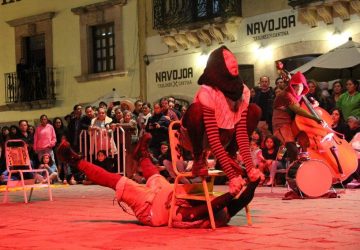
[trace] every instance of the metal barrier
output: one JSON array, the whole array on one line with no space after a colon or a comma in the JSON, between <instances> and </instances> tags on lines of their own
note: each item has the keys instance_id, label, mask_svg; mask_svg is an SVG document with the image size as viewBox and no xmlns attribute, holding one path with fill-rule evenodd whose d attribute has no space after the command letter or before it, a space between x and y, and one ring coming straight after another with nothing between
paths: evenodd
<instances>
[{"instance_id":1,"label":"metal barrier","mask_svg":"<svg viewBox=\"0 0 360 250\"><path fill-rule=\"evenodd\" d=\"M117 167L117 173L125 176L126 171L125 160L126 151L125 144L125 131L121 126L117 126L114 130L108 129L98 129L82 130L79 137L80 147L80 152L84 155L85 159L91 162L97 157L97 152L100 150L105 150L107 157L112 157L110 158L116 159ZM114 134L116 134L116 138L114 138ZM123 168L121 172L121 165Z\"/></svg>"}]
</instances>

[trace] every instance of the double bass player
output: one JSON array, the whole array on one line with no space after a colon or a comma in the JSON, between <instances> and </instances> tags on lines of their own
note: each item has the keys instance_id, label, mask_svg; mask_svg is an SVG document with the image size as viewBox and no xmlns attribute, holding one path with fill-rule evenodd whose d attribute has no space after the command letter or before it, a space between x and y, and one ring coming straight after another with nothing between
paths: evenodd
<instances>
[{"instance_id":1,"label":"double bass player","mask_svg":"<svg viewBox=\"0 0 360 250\"><path fill-rule=\"evenodd\" d=\"M297 160L298 156L298 150L296 145L295 140L296 135L293 134L292 128L292 124L296 115L299 115L313 120L321 124L322 120L317 117L313 115L305 109L301 108L300 103L301 97L307 93L309 88L308 89L307 81L305 77L301 72L296 72L291 78L289 82L287 87L275 98L273 106L273 119L272 117L273 131L274 135L279 138L286 148L288 157L291 162Z\"/></svg>"}]
</instances>

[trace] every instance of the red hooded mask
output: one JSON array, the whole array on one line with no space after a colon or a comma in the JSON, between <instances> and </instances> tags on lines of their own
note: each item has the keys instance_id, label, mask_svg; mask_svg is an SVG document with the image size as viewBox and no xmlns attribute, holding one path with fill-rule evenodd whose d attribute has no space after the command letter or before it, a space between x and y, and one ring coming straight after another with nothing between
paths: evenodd
<instances>
[{"instance_id":1,"label":"red hooded mask","mask_svg":"<svg viewBox=\"0 0 360 250\"><path fill-rule=\"evenodd\" d=\"M301 72L297 72L291 77L287 90L288 91L299 101L300 100L302 95L304 95L308 93L309 89L306 78L305 77ZM299 95L296 93L293 87L293 85L297 85L299 84L303 84L303 90L301 94Z\"/></svg>"},{"instance_id":2,"label":"red hooded mask","mask_svg":"<svg viewBox=\"0 0 360 250\"><path fill-rule=\"evenodd\" d=\"M237 71L235 75L230 73L231 68L237 67L237 62L230 56L226 56L230 60L227 62L225 62L224 50L226 50L233 55L229 49L225 46L221 46L221 47L213 51L210 55L203 73L200 77L198 81L198 85L207 85L222 91L224 95L234 101L239 100L242 96L244 87L243 82Z\"/></svg>"}]
</instances>

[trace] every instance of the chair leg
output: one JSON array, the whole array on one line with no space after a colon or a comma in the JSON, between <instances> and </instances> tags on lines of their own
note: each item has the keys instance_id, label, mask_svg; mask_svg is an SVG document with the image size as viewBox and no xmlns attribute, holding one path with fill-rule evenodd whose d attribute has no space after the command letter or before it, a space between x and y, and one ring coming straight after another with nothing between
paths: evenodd
<instances>
[{"instance_id":1,"label":"chair leg","mask_svg":"<svg viewBox=\"0 0 360 250\"><path fill-rule=\"evenodd\" d=\"M244 207L246 208L245 209L247 221L248 226L252 226L252 220L251 216L250 207L248 205Z\"/></svg>"},{"instance_id":2,"label":"chair leg","mask_svg":"<svg viewBox=\"0 0 360 250\"><path fill-rule=\"evenodd\" d=\"M180 178L177 176L175 179L174 184L172 198L170 208L169 214L168 227L172 227L173 216L175 211L174 210L176 199L176 194L177 188L179 181Z\"/></svg>"},{"instance_id":3,"label":"chair leg","mask_svg":"<svg viewBox=\"0 0 360 250\"><path fill-rule=\"evenodd\" d=\"M31 188L30 191L28 201L29 203L31 200L31 199L33 191L34 188Z\"/></svg>"},{"instance_id":4,"label":"chair leg","mask_svg":"<svg viewBox=\"0 0 360 250\"><path fill-rule=\"evenodd\" d=\"M24 199L25 203L28 203L28 200L26 192L24 177L22 172L19 172L20 174L22 186L24 195Z\"/></svg>"},{"instance_id":5,"label":"chair leg","mask_svg":"<svg viewBox=\"0 0 360 250\"><path fill-rule=\"evenodd\" d=\"M48 186L49 200L52 201L53 201L52 194L51 186L49 182Z\"/></svg>"},{"instance_id":6,"label":"chair leg","mask_svg":"<svg viewBox=\"0 0 360 250\"><path fill-rule=\"evenodd\" d=\"M8 201L9 184L11 179L11 172L9 172L7 184L5 190L4 198L3 199L3 203L7 203Z\"/></svg>"},{"instance_id":7,"label":"chair leg","mask_svg":"<svg viewBox=\"0 0 360 250\"><path fill-rule=\"evenodd\" d=\"M211 225L211 227L214 231L216 229L216 225L215 223L213 211L211 203L210 194L209 196L208 188L206 180L206 178L202 177L202 183L204 192L207 205L208 209L209 217Z\"/></svg>"},{"instance_id":8,"label":"chair leg","mask_svg":"<svg viewBox=\"0 0 360 250\"><path fill-rule=\"evenodd\" d=\"M46 172L48 189L49 199L51 201L53 201L52 194L51 186L50 182L49 173L46 169L45 173Z\"/></svg>"}]
</instances>

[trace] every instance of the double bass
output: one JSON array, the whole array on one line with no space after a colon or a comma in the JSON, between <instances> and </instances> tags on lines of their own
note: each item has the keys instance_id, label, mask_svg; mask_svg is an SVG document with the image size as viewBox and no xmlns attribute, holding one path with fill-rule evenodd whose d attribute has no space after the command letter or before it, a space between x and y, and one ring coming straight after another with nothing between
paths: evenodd
<instances>
[{"instance_id":1,"label":"double bass","mask_svg":"<svg viewBox=\"0 0 360 250\"><path fill-rule=\"evenodd\" d=\"M302 100L301 107L322 121L320 124L311 119L298 115L297 114L292 125L292 128L294 135L298 135L302 130L309 140L309 144L307 150L310 158L324 161L328 165L333 177L333 183L341 182L345 180L356 171L358 164L357 156L355 151L349 143L340 135L331 128L332 120L330 114L325 110L320 107L313 107L312 105L305 95L303 95ZM284 81L289 81L289 74L283 70L281 62L277 62L277 66Z\"/></svg>"}]
</instances>

